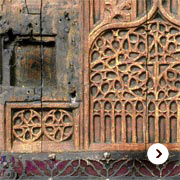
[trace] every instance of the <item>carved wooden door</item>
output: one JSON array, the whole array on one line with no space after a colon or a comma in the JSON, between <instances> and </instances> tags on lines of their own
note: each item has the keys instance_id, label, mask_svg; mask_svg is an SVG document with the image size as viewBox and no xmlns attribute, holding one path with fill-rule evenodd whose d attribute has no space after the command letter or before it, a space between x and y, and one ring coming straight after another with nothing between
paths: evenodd
<instances>
[{"instance_id":1,"label":"carved wooden door","mask_svg":"<svg viewBox=\"0 0 180 180\"><path fill-rule=\"evenodd\" d=\"M9 166L3 166L2 172L0 164L0 177L5 177L4 173L8 167L13 169L12 176L18 178L29 176L37 177L41 176L53 178L79 177L116 178L123 176L171 176L164 167L150 165L143 153L154 143L163 143L171 151L180 151L180 0L24 0L0 0L0 132L0 151L13 157ZM176 168L171 177L180 173L180 166L176 166L179 162L173 162L166 166ZM0 156L0 162L4 163L4 156Z\"/></svg>"}]
</instances>

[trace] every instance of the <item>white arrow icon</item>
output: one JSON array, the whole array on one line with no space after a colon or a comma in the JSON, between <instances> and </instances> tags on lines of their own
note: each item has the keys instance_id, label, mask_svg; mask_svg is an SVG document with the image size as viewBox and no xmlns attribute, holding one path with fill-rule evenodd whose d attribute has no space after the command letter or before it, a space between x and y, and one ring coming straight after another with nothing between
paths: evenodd
<instances>
[{"instance_id":1,"label":"white arrow icon","mask_svg":"<svg viewBox=\"0 0 180 180\"><path fill-rule=\"evenodd\" d=\"M169 153L167 147L162 144L158 143L156 144L152 144L154 145L150 146L147 153L149 161L154 164L163 164L168 159Z\"/></svg>"}]
</instances>

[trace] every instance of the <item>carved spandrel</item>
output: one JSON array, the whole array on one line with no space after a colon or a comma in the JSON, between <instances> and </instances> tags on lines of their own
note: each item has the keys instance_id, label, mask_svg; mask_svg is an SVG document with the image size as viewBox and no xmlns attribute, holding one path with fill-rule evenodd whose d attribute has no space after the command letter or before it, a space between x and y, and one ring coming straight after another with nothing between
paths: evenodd
<instances>
[{"instance_id":1,"label":"carved spandrel","mask_svg":"<svg viewBox=\"0 0 180 180\"><path fill-rule=\"evenodd\" d=\"M107 19L105 18L109 19L109 21L117 20L120 21L130 21L131 19L130 15L131 15L132 4L131 0L105 0L105 7L104 18Z\"/></svg>"},{"instance_id":2,"label":"carved spandrel","mask_svg":"<svg viewBox=\"0 0 180 180\"><path fill-rule=\"evenodd\" d=\"M180 16L180 1L178 0L163 0L162 3L163 7L167 10L167 12L174 15L175 16Z\"/></svg>"},{"instance_id":3,"label":"carved spandrel","mask_svg":"<svg viewBox=\"0 0 180 180\"><path fill-rule=\"evenodd\" d=\"M125 23L135 21L147 15L147 14L152 7L153 1L151 0L145 1L147 0L99 0L95 1L90 1L90 29L91 31L94 27L96 30L96 26L99 27L107 24L111 24L121 22Z\"/></svg>"}]
</instances>

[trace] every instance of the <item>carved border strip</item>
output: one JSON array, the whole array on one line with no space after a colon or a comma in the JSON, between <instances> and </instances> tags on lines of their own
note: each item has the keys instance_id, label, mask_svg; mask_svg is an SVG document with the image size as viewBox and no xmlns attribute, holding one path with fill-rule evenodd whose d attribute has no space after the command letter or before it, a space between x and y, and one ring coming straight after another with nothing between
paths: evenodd
<instances>
[{"instance_id":1,"label":"carved border strip","mask_svg":"<svg viewBox=\"0 0 180 180\"><path fill-rule=\"evenodd\" d=\"M43 154L39 155L35 154L28 155L16 154L13 155L9 154L2 154L0 157L0 177L8 179L37 179L41 177L49 180L62 178L75 179L97 179L101 178L108 179L120 179L118 178L129 179L135 178L142 179L163 178L168 179L172 179L179 178L180 172L180 161L177 160L180 154L175 152L171 152L169 160L165 164L161 165L154 165L150 163L147 159L146 154L142 152L134 153L129 154L121 152L122 153L99 152L101 153L68 153L61 155L57 154ZM79 158L76 157L79 156Z\"/></svg>"}]
</instances>

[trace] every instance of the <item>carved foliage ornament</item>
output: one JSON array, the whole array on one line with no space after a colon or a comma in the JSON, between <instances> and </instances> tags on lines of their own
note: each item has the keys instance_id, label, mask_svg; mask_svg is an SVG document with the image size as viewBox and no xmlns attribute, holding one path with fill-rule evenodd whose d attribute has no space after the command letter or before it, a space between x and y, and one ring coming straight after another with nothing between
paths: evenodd
<instances>
[{"instance_id":1,"label":"carved foliage ornament","mask_svg":"<svg viewBox=\"0 0 180 180\"><path fill-rule=\"evenodd\" d=\"M123 21L130 21L130 16L131 4L131 0L124 1L120 0L105 0L105 18L109 18L110 20L117 19L123 19Z\"/></svg>"},{"instance_id":2,"label":"carved foliage ornament","mask_svg":"<svg viewBox=\"0 0 180 180\"><path fill-rule=\"evenodd\" d=\"M86 158L74 159L73 160L69 158L66 160L62 160L58 158L57 160L50 160L44 159L44 154L41 158L40 154L38 159L31 160L25 157L21 158L15 157L6 157L6 155L2 155L0 158L0 178L5 179L29 179L33 178L34 179L44 177L44 179L51 178L59 179L62 178L82 178L86 179L87 177L92 179L107 178L128 178L132 179L136 178L143 179L147 179L147 177L152 178L168 178L172 179L179 177L180 169L179 160L178 162L175 158L168 161L162 165L154 165L150 163L147 159L141 158L137 158L139 157L134 158L116 157L115 159L109 158L108 161L101 159L96 159L86 156Z\"/></svg>"}]
</instances>

